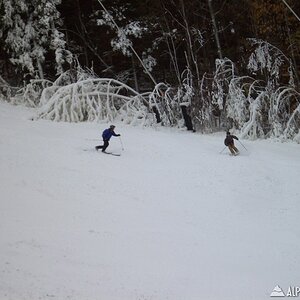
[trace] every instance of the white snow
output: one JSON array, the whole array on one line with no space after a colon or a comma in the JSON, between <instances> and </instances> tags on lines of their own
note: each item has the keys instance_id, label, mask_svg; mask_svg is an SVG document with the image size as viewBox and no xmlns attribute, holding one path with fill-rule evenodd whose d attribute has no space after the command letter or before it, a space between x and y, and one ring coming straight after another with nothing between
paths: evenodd
<instances>
[{"instance_id":1,"label":"white snow","mask_svg":"<svg viewBox=\"0 0 300 300\"><path fill-rule=\"evenodd\" d=\"M116 132L121 133L125 151L122 151L119 138L112 137L109 150L123 154L117 157L96 152L93 147L101 142L101 133L110 124L84 123L77 124L29 120L34 111L0 102L0 299L23 300L47 299L102 300L179 300L218 299L227 300L269 299L272 291L278 284L285 291L288 286L299 285L300 263L300 197L299 186L300 164L299 145L292 143L278 143L274 141L242 141L248 150L236 143L242 154L237 157L228 156L227 148L222 154L224 134L202 135L172 129L131 127L117 123Z\"/></svg>"}]
</instances>

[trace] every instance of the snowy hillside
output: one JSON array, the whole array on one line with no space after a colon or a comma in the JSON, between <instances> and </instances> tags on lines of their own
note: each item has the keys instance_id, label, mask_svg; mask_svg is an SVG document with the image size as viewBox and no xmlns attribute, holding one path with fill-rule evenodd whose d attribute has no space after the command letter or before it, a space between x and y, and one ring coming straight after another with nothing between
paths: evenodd
<instances>
[{"instance_id":1,"label":"snowy hillside","mask_svg":"<svg viewBox=\"0 0 300 300\"><path fill-rule=\"evenodd\" d=\"M76 124L41 121L29 121L33 111L0 103L0 262L0 300L28 300L45 299L100 300L226 300L270 299L271 292L277 284L284 290L291 285L299 285L300 255L300 193L299 189L300 167L300 145L265 141L242 141L248 150L236 143L242 154L237 157L228 156L227 148L222 154L224 134L204 135L170 129L136 128L118 124L115 131L122 134L123 152L119 138L112 138L109 150L123 154L119 157L97 153L94 149L102 132L109 124L86 123Z\"/></svg>"}]
</instances>

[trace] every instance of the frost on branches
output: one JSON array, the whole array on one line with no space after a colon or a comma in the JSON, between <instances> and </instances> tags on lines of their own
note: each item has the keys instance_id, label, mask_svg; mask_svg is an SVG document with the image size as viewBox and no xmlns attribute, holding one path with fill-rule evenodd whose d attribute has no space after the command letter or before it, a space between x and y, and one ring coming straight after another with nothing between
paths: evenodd
<instances>
[{"instance_id":1,"label":"frost on branches","mask_svg":"<svg viewBox=\"0 0 300 300\"><path fill-rule=\"evenodd\" d=\"M114 51L121 51L124 56L132 56L132 42L129 37L137 38L141 38L144 32L148 30L145 25L141 24L141 22L137 21L130 21L123 26L118 26L114 20L121 21L127 20L123 13L126 11L125 5L117 8L113 8L109 11L104 10L100 12L102 16L97 19L97 25L101 26L105 25L116 32L117 36L111 40L111 45Z\"/></svg>"},{"instance_id":2,"label":"frost on branches","mask_svg":"<svg viewBox=\"0 0 300 300\"><path fill-rule=\"evenodd\" d=\"M156 114L157 123L158 122L165 126L171 126L184 127L185 123L186 123L183 117L183 107L190 109L193 96L194 96L194 90L192 85L191 74L190 70L185 70L182 74L182 85L179 87L172 87L164 83L160 83L156 85L154 89L149 95L149 102L152 109Z\"/></svg>"},{"instance_id":3,"label":"frost on branches","mask_svg":"<svg viewBox=\"0 0 300 300\"><path fill-rule=\"evenodd\" d=\"M59 13L57 7L61 2L61 0L33 0L29 1L21 0L17 1L7 0L2 0L0 3L0 35L2 37L6 50L10 56L11 62L19 67L23 71L27 71L33 77L43 79L44 75L43 65L45 60L46 54L52 51L55 55L56 67L58 74L62 73L62 67L65 63L70 64L72 59L71 53L65 49L64 35L57 29L61 22Z\"/></svg>"},{"instance_id":4,"label":"frost on branches","mask_svg":"<svg viewBox=\"0 0 300 300\"><path fill-rule=\"evenodd\" d=\"M43 89L36 118L40 118L58 121L76 122L87 121L108 121L118 120L130 124L134 124L150 125L155 122L154 114L149 111L147 99L142 95L138 93L128 86L116 80L107 78L91 78L91 76L77 76L77 82L67 83L73 80L68 73L64 73L50 86Z\"/></svg>"},{"instance_id":5,"label":"frost on branches","mask_svg":"<svg viewBox=\"0 0 300 300\"><path fill-rule=\"evenodd\" d=\"M228 89L231 80L234 76L234 65L232 61L226 58L224 59L216 59L216 72L212 75L204 74L199 85L199 89L195 95L192 105L193 118L195 127L203 132L212 132L220 129L226 121L224 115L225 107L228 95Z\"/></svg>"},{"instance_id":6,"label":"frost on branches","mask_svg":"<svg viewBox=\"0 0 300 300\"><path fill-rule=\"evenodd\" d=\"M299 140L300 117L300 93L295 89L294 78L294 70L290 60L277 48L270 44L264 41L251 39L250 42L256 47L249 60L248 66L251 76L236 76L233 71L229 85L224 96L222 86L224 84L223 77L219 78L215 76L213 86L217 87L213 97L216 98L220 109L222 109L222 99L226 98L225 113L233 128L240 131L240 136L245 138L248 137L254 139L259 137L263 138L274 137L284 139L292 139ZM285 86L281 85L283 73L290 75ZM221 64L217 63L217 72Z\"/></svg>"}]
</instances>

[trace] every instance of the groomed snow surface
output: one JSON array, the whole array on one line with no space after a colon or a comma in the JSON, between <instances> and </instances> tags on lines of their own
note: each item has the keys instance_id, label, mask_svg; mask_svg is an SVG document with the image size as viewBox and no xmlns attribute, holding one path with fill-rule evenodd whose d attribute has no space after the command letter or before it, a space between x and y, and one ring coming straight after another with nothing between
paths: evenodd
<instances>
[{"instance_id":1,"label":"groomed snow surface","mask_svg":"<svg viewBox=\"0 0 300 300\"><path fill-rule=\"evenodd\" d=\"M227 148L222 154L224 134L204 135L171 129L131 127L117 123L116 132L122 134L123 150L119 138L112 137L109 149L122 155L118 157L95 152L94 146L101 143L101 133L110 124L88 123L75 124L44 121L31 121L32 111L0 102L0 300L68 299L81 300L203 300L216 299L225 300L270 299L271 292L278 284L283 290L300 284L300 191L300 145L270 141L242 141L248 152L237 142L242 155L235 157L229 156Z\"/></svg>"}]
</instances>

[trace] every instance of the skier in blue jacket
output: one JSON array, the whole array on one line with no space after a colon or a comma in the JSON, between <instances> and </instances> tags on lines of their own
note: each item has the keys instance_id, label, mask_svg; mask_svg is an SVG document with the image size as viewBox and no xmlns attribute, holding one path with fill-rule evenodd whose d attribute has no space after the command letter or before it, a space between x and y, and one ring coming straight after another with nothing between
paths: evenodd
<instances>
[{"instance_id":1,"label":"skier in blue jacket","mask_svg":"<svg viewBox=\"0 0 300 300\"><path fill-rule=\"evenodd\" d=\"M117 137L121 135L114 132L115 126L113 125L112 124L109 128L104 130L102 134L102 139L103 137L104 144L100 146L96 146L95 148L98 152L99 149L102 149L102 152L105 152L106 149L109 145L109 141L112 136L116 136Z\"/></svg>"}]
</instances>

